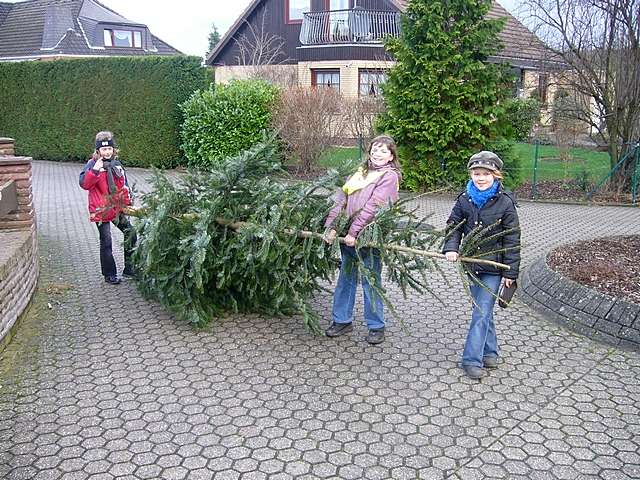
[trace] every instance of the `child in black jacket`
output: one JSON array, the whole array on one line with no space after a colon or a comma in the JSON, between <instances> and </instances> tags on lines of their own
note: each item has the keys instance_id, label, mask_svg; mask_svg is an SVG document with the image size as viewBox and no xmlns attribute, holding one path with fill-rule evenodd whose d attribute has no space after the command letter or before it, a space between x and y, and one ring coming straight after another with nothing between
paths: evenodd
<instances>
[{"instance_id":1,"label":"child in black jacket","mask_svg":"<svg viewBox=\"0 0 640 480\"><path fill-rule=\"evenodd\" d=\"M469 378L478 379L484 375L484 368L496 368L499 351L493 315L493 309L502 278L506 287L511 287L518 277L520 258L520 232L515 200L510 192L504 191L501 183L503 162L494 152L482 151L469 158L468 167L471 177L464 192L459 195L447 223L450 228L457 227L449 236L442 249L448 261L458 261L458 250L463 236L478 228L486 229L478 253L483 258L508 265L510 270L502 270L490 265L474 264L470 272L471 284L470 288L474 301L471 320L462 357L462 367Z\"/></svg>"}]
</instances>

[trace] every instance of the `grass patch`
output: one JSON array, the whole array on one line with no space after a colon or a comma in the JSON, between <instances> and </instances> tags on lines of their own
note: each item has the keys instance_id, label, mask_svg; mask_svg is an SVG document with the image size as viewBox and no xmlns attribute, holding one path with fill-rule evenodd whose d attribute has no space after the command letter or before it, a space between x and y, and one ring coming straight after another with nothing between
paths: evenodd
<instances>
[{"instance_id":1,"label":"grass patch","mask_svg":"<svg viewBox=\"0 0 640 480\"><path fill-rule=\"evenodd\" d=\"M569 180L586 177L593 181L597 181L604 177L610 170L608 153L581 148L569 148L569 160L563 161L560 157L560 151L556 146L540 145L539 150L539 156L537 174L537 181L554 180ZM519 143L514 146L514 153L520 157L522 166L521 177L523 181L533 181L535 145L526 143Z\"/></svg>"},{"instance_id":2,"label":"grass patch","mask_svg":"<svg viewBox=\"0 0 640 480\"><path fill-rule=\"evenodd\" d=\"M334 147L327 150L322 156L319 161L319 167L324 169L335 168L340 166L352 160L360 158L360 152L358 147Z\"/></svg>"}]
</instances>

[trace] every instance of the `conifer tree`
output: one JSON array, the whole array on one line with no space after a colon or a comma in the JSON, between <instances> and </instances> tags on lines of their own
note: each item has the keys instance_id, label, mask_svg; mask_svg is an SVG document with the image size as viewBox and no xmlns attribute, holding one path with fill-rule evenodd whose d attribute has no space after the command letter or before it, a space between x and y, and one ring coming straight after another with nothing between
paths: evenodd
<instances>
[{"instance_id":1,"label":"conifer tree","mask_svg":"<svg viewBox=\"0 0 640 480\"><path fill-rule=\"evenodd\" d=\"M306 326L313 331L319 331L319 317L309 305L313 294L330 286L339 258L339 238L329 247L323 239L324 221L332 205L333 190L344 183L345 171L331 170L322 178L309 182L287 182L275 174L283 175L275 139L272 135L250 149L227 159L210 172L193 171L175 180L159 173L154 178L152 191L143 197L143 207L126 212L141 217L136 226L139 235L134 257L140 290L146 295L156 299L180 318L201 327L227 312L263 313L271 316L300 314ZM358 236L358 245L378 247L389 280L406 293L409 288L421 292L430 291L434 273L442 273L436 262L445 256L439 253L444 233L425 226L426 218L419 218L407 205L411 198L381 208L372 222ZM376 289L392 312L393 306L383 288L376 287L372 272L361 266L360 271ZM477 244L463 245L460 253L470 261L486 262L478 255ZM341 215L335 224L339 234L346 235L349 220ZM469 273L461 262L461 274ZM436 281L446 281L443 276L437 275Z\"/></svg>"},{"instance_id":2,"label":"conifer tree","mask_svg":"<svg viewBox=\"0 0 640 480\"><path fill-rule=\"evenodd\" d=\"M406 186L411 189L432 188L450 182L461 184L466 176L466 163L471 154L488 147L490 142L500 137L504 112L500 102L508 96L508 75L506 67L487 61L501 49L498 35L504 24L504 19L485 19L492 0L411 0L401 21L401 35L397 38L389 38L384 46L397 63L390 71L383 89L387 109L378 127L394 136L399 145L403 146L403 172Z\"/></svg>"},{"instance_id":3,"label":"conifer tree","mask_svg":"<svg viewBox=\"0 0 640 480\"><path fill-rule=\"evenodd\" d=\"M212 28L210 33L208 37L208 49L207 54L210 54L216 46L220 40L220 34L215 24L216 23L212 24Z\"/></svg>"}]
</instances>

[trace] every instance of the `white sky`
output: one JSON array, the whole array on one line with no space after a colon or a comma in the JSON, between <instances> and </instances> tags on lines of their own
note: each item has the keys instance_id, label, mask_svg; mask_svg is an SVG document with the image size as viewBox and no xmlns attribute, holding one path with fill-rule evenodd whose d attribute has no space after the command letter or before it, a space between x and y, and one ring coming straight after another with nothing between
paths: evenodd
<instances>
[{"instance_id":1,"label":"white sky","mask_svg":"<svg viewBox=\"0 0 640 480\"><path fill-rule=\"evenodd\" d=\"M186 54L204 56L208 47L208 36L214 23L222 36L249 4L251 0L180 0L176 1L158 0L98 0L102 3L130 20L146 24L154 35ZM506 9L514 14L518 0L498 0ZM19 0L3 0L15 3Z\"/></svg>"}]
</instances>

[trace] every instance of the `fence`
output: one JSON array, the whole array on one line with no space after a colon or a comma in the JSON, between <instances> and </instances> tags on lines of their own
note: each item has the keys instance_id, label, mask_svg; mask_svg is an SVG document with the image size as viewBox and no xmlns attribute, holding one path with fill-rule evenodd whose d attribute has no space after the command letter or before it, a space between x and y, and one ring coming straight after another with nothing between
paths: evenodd
<instances>
[{"instance_id":1,"label":"fence","mask_svg":"<svg viewBox=\"0 0 640 480\"><path fill-rule=\"evenodd\" d=\"M512 166L504 169L508 176L518 177L520 181L516 190L521 198L540 200L605 201L636 205L640 202L640 146L637 142L627 145L621 159L615 167L611 168L609 153L579 148L563 149L549 145L541 145L538 141L530 145L516 144L516 154L522 159L522 165L516 168ZM626 171L621 168L626 165ZM615 179L615 185L610 181Z\"/></svg>"}]
</instances>

